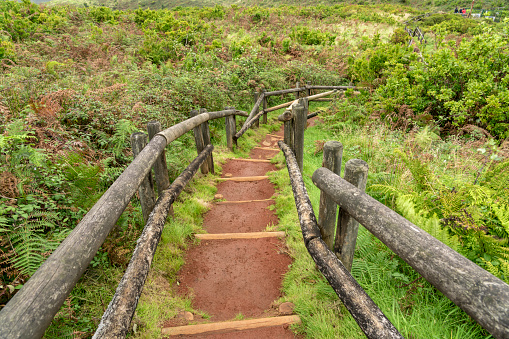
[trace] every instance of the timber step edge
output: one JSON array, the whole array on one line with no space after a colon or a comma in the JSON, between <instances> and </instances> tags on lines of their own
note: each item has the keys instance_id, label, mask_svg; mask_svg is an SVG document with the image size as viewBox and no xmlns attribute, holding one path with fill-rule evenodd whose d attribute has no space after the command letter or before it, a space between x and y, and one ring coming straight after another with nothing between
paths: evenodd
<instances>
[{"instance_id":1,"label":"timber step edge","mask_svg":"<svg viewBox=\"0 0 509 339\"><path fill-rule=\"evenodd\" d=\"M173 336L182 335L189 335L211 333L229 332L238 331L261 328L294 324L302 323L298 315L289 315L291 316L286 316L266 318L245 320L214 323L192 325L162 328L161 333L163 335Z\"/></svg>"},{"instance_id":2,"label":"timber step edge","mask_svg":"<svg viewBox=\"0 0 509 339\"><path fill-rule=\"evenodd\" d=\"M249 159L237 158L233 158L228 160L235 161L252 162L270 163L272 162L270 160L262 159Z\"/></svg>"},{"instance_id":3,"label":"timber step edge","mask_svg":"<svg viewBox=\"0 0 509 339\"><path fill-rule=\"evenodd\" d=\"M280 152L281 150L279 148L263 147L254 147L253 149L267 150L272 151L276 151Z\"/></svg>"},{"instance_id":4,"label":"timber step edge","mask_svg":"<svg viewBox=\"0 0 509 339\"><path fill-rule=\"evenodd\" d=\"M274 199L272 198L269 198L265 199L248 200L236 201L221 201L214 203L218 205L229 204L237 204L248 203L259 202L274 201Z\"/></svg>"},{"instance_id":5,"label":"timber step edge","mask_svg":"<svg viewBox=\"0 0 509 339\"><path fill-rule=\"evenodd\" d=\"M247 176L245 177L227 177L217 178L217 180L222 181L234 181L241 182L254 181L258 181L268 179L268 176Z\"/></svg>"},{"instance_id":6,"label":"timber step edge","mask_svg":"<svg viewBox=\"0 0 509 339\"><path fill-rule=\"evenodd\" d=\"M249 239L270 238L279 237L281 238L286 236L285 232L281 231L275 232L260 232L238 233L228 233L212 234L208 233L202 234L195 234L195 238L203 240L212 240L235 239Z\"/></svg>"}]
</instances>

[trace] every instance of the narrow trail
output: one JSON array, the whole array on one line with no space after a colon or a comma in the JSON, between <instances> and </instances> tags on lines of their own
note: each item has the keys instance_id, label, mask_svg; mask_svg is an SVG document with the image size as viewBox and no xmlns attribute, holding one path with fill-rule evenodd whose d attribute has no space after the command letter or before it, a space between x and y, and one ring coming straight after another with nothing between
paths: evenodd
<instances>
[{"instance_id":1,"label":"narrow trail","mask_svg":"<svg viewBox=\"0 0 509 339\"><path fill-rule=\"evenodd\" d=\"M289 328L289 324L299 321L298 316L292 315L293 309L291 303L276 306L275 302L281 297L281 287L283 276L287 271L292 259L286 254L283 232L266 232L267 226L278 225L278 219L274 211L267 208L275 202L271 199L275 192L274 188L265 175L277 168L268 160L278 154L277 142L283 138L283 130L273 134L269 134L251 151L249 159L230 159L223 165L222 176L223 180L218 180L216 197L221 201L215 202L204 218L203 226L207 233L196 236L201 239L200 244L191 248L186 254L185 263L178 276L178 294L192 296L193 308L207 313L211 317L207 320L188 312L166 323L162 333L168 337L191 338L297 338Z\"/></svg>"}]
</instances>

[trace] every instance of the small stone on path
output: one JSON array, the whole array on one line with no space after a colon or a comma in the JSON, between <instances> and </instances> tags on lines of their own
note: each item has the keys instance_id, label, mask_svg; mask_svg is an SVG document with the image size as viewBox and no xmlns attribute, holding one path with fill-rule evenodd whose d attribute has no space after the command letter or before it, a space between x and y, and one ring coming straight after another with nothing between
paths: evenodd
<instances>
[{"instance_id":1,"label":"small stone on path","mask_svg":"<svg viewBox=\"0 0 509 339\"><path fill-rule=\"evenodd\" d=\"M223 195L221 194L216 194L214 197L215 200L219 200L223 199Z\"/></svg>"},{"instance_id":2,"label":"small stone on path","mask_svg":"<svg viewBox=\"0 0 509 339\"><path fill-rule=\"evenodd\" d=\"M289 302L284 302L286 303L283 303L279 306L278 311L280 315L289 315L293 314L293 311L295 306L293 303Z\"/></svg>"},{"instance_id":3,"label":"small stone on path","mask_svg":"<svg viewBox=\"0 0 509 339\"><path fill-rule=\"evenodd\" d=\"M232 174L231 173L227 173L226 172L225 177L229 178L227 177L232 177Z\"/></svg>"},{"instance_id":4,"label":"small stone on path","mask_svg":"<svg viewBox=\"0 0 509 339\"><path fill-rule=\"evenodd\" d=\"M194 316L191 312L185 311L178 314L177 318L180 319L188 321L192 321L194 320Z\"/></svg>"},{"instance_id":5,"label":"small stone on path","mask_svg":"<svg viewBox=\"0 0 509 339\"><path fill-rule=\"evenodd\" d=\"M265 146L270 146L271 144L271 143L267 141L263 141L262 144Z\"/></svg>"}]
</instances>

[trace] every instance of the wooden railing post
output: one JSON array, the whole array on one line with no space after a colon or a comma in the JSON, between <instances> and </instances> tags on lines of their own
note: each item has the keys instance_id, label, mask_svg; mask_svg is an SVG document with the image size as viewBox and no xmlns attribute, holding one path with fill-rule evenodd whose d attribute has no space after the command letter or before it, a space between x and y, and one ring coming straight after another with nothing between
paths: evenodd
<instances>
[{"instance_id":1,"label":"wooden railing post","mask_svg":"<svg viewBox=\"0 0 509 339\"><path fill-rule=\"evenodd\" d=\"M196 146L198 155L202 152L205 146L204 143L203 137L202 126L200 125L193 129ZM207 174L209 171L208 166L208 162L204 162L200 167L202 175L203 174ZM194 117L200 114L198 110L191 110L190 115L190 117Z\"/></svg>"},{"instance_id":2,"label":"wooden railing post","mask_svg":"<svg viewBox=\"0 0 509 339\"><path fill-rule=\"evenodd\" d=\"M205 147L210 144L211 144L210 129L208 121L206 121L201 125L202 129L202 130L204 146ZM214 166L213 158L212 151L206 161L208 164L208 170L213 174L215 173ZM200 113L204 113L208 111L204 108L200 108Z\"/></svg>"},{"instance_id":3,"label":"wooden railing post","mask_svg":"<svg viewBox=\"0 0 509 339\"><path fill-rule=\"evenodd\" d=\"M334 238L336 225L337 205L330 196L328 196L325 192L321 191L320 197L318 223L322 238L329 250L334 251ZM322 166L330 170L340 176L343 146L339 141L329 141L325 143L323 150L323 161Z\"/></svg>"},{"instance_id":4,"label":"wooden railing post","mask_svg":"<svg viewBox=\"0 0 509 339\"><path fill-rule=\"evenodd\" d=\"M311 95L311 89L309 87L311 84L312 83L308 81L306 84L306 95L307 97Z\"/></svg>"},{"instance_id":5,"label":"wooden railing post","mask_svg":"<svg viewBox=\"0 0 509 339\"><path fill-rule=\"evenodd\" d=\"M303 167L304 147L304 132L306 127L307 121L307 111L303 104L302 105L300 100L298 105L293 106L294 120L294 151L297 162L302 174Z\"/></svg>"},{"instance_id":6,"label":"wooden railing post","mask_svg":"<svg viewBox=\"0 0 509 339\"><path fill-rule=\"evenodd\" d=\"M266 113L267 105L267 99L268 99L264 94L264 98L262 104L263 105L262 108L263 109L265 113L263 115L262 122L263 124L267 124L267 111ZM262 91L263 95L266 91L264 88Z\"/></svg>"},{"instance_id":7,"label":"wooden railing post","mask_svg":"<svg viewBox=\"0 0 509 339\"><path fill-rule=\"evenodd\" d=\"M254 101L254 105L256 105L257 102L260 94L258 93L260 92L253 92ZM257 128L259 127L259 119L252 125ZM255 114L255 115L258 114L258 109Z\"/></svg>"},{"instance_id":8,"label":"wooden railing post","mask_svg":"<svg viewBox=\"0 0 509 339\"><path fill-rule=\"evenodd\" d=\"M297 91L295 94L295 98L296 100L299 99L300 95L300 91ZM300 82L297 81L296 84L296 88L300 88Z\"/></svg>"},{"instance_id":9,"label":"wooden railing post","mask_svg":"<svg viewBox=\"0 0 509 339\"><path fill-rule=\"evenodd\" d=\"M154 187L151 172L149 172L142 182L138 189L143 216L145 222L146 222L155 205ZM131 145L134 159L140 153L147 144L147 135L140 132L131 134Z\"/></svg>"},{"instance_id":10,"label":"wooden railing post","mask_svg":"<svg viewBox=\"0 0 509 339\"><path fill-rule=\"evenodd\" d=\"M234 115L230 115L225 117L225 121L226 137L227 148L231 151L233 151L233 146L236 145L236 140L233 138L236 133L236 116ZM226 107L225 110L234 109L233 107Z\"/></svg>"},{"instance_id":11,"label":"wooden railing post","mask_svg":"<svg viewBox=\"0 0 509 339\"><path fill-rule=\"evenodd\" d=\"M351 271L355 249L359 223L348 214L345 210L340 208L338 219L334 249L336 255L347 269ZM367 181L368 169L368 165L365 161L358 159L350 159L345 165L345 174L344 179L362 191L365 191Z\"/></svg>"},{"instance_id":12,"label":"wooden railing post","mask_svg":"<svg viewBox=\"0 0 509 339\"><path fill-rule=\"evenodd\" d=\"M168 188L170 184L166 160L166 155L164 150L161 155L155 163L153 167L158 195L160 195L164 190ZM150 142L155 135L161 131L161 124L157 121L152 121L147 123L147 129L149 140Z\"/></svg>"},{"instance_id":13,"label":"wooden railing post","mask_svg":"<svg viewBox=\"0 0 509 339\"><path fill-rule=\"evenodd\" d=\"M294 118L290 120L284 121L284 143L288 145L291 150L295 153L294 144L294 126L293 128L294 122Z\"/></svg>"}]
</instances>

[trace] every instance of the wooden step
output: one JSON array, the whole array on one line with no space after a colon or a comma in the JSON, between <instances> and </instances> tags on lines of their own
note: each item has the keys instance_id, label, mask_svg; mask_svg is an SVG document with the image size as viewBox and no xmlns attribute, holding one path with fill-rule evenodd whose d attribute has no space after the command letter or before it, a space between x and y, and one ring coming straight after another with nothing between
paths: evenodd
<instances>
[{"instance_id":1,"label":"wooden step","mask_svg":"<svg viewBox=\"0 0 509 339\"><path fill-rule=\"evenodd\" d=\"M206 333L239 331L260 328L286 325L293 324L297 324L301 322L299 315L292 315L288 316L256 319L224 322L193 325L174 327L169 327L163 328L161 334L170 336L204 334Z\"/></svg>"},{"instance_id":2,"label":"wooden step","mask_svg":"<svg viewBox=\"0 0 509 339\"><path fill-rule=\"evenodd\" d=\"M280 149L278 148L262 147L254 147L254 149L268 150L273 151L278 151L279 153Z\"/></svg>"},{"instance_id":3,"label":"wooden step","mask_svg":"<svg viewBox=\"0 0 509 339\"><path fill-rule=\"evenodd\" d=\"M228 181L246 182L249 181L258 181L268 179L268 176L247 176L245 177L231 177L221 178L217 178L217 180Z\"/></svg>"},{"instance_id":4,"label":"wooden step","mask_svg":"<svg viewBox=\"0 0 509 339\"><path fill-rule=\"evenodd\" d=\"M270 160L262 159L248 159L238 158L234 158L229 160L236 161L253 162L268 163L272 162Z\"/></svg>"},{"instance_id":5,"label":"wooden step","mask_svg":"<svg viewBox=\"0 0 509 339\"><path fill-rule=\"evenodd\" d=\"M212 240L235 239L255 239L264 238L281 237L279 238L285 237L285 232L282 231L278 232L260 232L238 233L232 233L210 234L195 234L195 238L203 240Z\"/></svg>"},{"instance_id":6,"label":"wooden step","mask_svg":"<svg viewBox=\"0 0 509 339\"><path fill-rule=\"evenodd\" d=\"M239 204L246 203L259 202L272 201L275 199L270 198L266 199L251 200L237 201L222 201L215 203L219 205L224 204Z\"/></svg>"}]
</instances>

